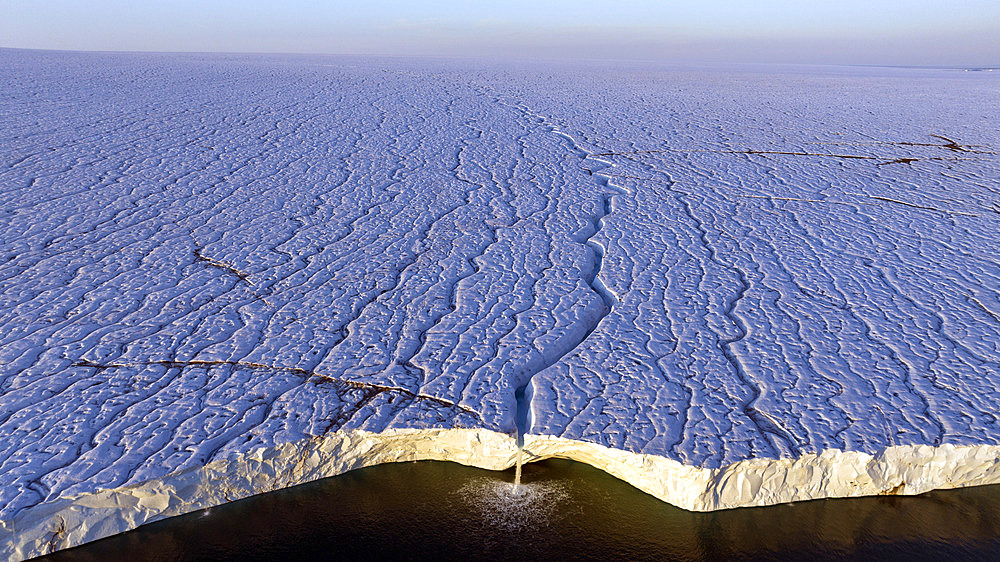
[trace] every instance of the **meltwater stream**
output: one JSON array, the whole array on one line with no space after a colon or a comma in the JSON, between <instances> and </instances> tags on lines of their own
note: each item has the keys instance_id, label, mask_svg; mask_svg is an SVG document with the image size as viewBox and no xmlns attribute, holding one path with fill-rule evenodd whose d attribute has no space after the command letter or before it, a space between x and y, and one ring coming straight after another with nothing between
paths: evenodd
<instances>
[{"instance_id":1,"label":"meltwater stream","mask_svg":"<svg viewBox=\"0 0 1000 562\"><path fill-rule=\"evenodd\" d=\"M50 560L106 562L144 560L237 560L424 559L627 559L676 560L832 558L994 559L1000 550L1000 485L935 492L913 497L876 497L819 501L697 514L672 507L590 466L562 459L524 464L521 485L514 493L510 472L497 473L444 462L424 462L381 465L140 527L134 531L49 556Z\"/></svg>"},{"instance_id":2,"label":"meltwater stream","mask_svg":"<svg viewBox=\"0 0 1000 562\"><path fill-rule=\"evenodd\" d=\"M523 458L523 446L519 445L518 448L515 467L514 490L516 492L520 490Z\"/></svg>"}]
</instances>

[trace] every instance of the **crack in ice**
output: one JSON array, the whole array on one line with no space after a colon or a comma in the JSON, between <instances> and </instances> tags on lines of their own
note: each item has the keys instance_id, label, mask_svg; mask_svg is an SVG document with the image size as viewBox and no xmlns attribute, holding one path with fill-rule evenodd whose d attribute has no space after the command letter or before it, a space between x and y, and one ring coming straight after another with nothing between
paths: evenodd
<instances>
[{"instance_id":1,"label":"crack in ice","mask_svg":"<svg viewBox=\"0 0 1000 562\"><path fill-rule=\"evenodd\" d=\"M594 322L587 329L580 338L545 362L540 368L531 372L515 390L516 411L515 415L516 437L518 446L523 447L524 437L530 426L530 412L532 397L530 390L532 380L534 376L561 360L565 356L580 347L596 329L617 303L617 296L607 288L600 276L606 249L593 238L604 228L604 219L615 211L614 194L629 194L626 189L610 183L610 176L599 171L615 165L582 148L574 138L549 122L546 118L517 103L517 108L526 115L532 118L547 131L558 136L575 156L585 160L589 159L603 165L597 169L580 168L596 179L596 184L606 189L600 193L600 204L598 214L591 217L592 229L588 236L575 241L588 247L593 255L593 266L585 278L587 285L600 297L603 304L603 310Z\"/></svg>"}]
</instances>

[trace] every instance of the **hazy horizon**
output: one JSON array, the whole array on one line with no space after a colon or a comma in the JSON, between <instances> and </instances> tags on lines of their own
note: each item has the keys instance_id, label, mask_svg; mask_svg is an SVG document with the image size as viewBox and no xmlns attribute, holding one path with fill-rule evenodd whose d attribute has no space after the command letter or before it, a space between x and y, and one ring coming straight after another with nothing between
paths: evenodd
<instances>
[{"instance_id":1,"label":"hazy horizon","mask_svg":"<svg viewBox=\"0 0 1000 562\"><path fill-rule=\"evenodd\" d=\"M542 1L534 3L518 0L496 5L476 5L452 0L416 3L382 0L358 5L294 0L277 5L261 0L178 1L144 6L118 0L101 0L85 3L56 0L40 5L22 0L0 0L0 47L92 51L225 52L455 56L480 56L736 62L772 62L936 66L986 66L1000 64L1000 3L977 0L949 4L920 0L867 2L856 0L808 5L779 0L748 3L714 0L696 4L642 1L623 2L611 9L595 2Z\"/></svg>"}]
</instances>

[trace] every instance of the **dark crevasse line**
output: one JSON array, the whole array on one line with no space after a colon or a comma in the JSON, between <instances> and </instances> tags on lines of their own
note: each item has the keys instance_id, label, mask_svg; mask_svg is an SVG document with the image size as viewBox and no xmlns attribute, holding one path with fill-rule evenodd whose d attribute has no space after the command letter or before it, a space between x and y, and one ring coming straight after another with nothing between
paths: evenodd
<instances>
[{"instance_id":1,"label":"dark crevasse line","mask_svg":"<svg viewBox=\"0 0 1000 562\"><path fill-rule=\"evenodd\" d=\"M600 297L604 305L602 312L579 339L548 360L538 369L530 373L515 390L516 411L515 418L518 446L523 447L524 436L530 425L530 408L532 400L531 383L535 375L561 360L566 355L579 347L594 331L617 303L617 297L611 292L600 278L605 252L605 248L594 240L594 236L604 228L604 218L615 211L614 195L628 195L628 190L611 184L608 176L600 174L599 170L613 166L613 164L595 157L595 155L581 148L574 138L560 130L543 116L536 114L518 103L516 108L533 119L546 130L560 137L569 150L582 159L588 159L599 163L599 167L587 171L604 190L600 193L601 203L597 215L590 217L592 224L592 230L587 237L575 241L587 246L593 254L593 264L585 279L590 288Z\"/></svg>"}]
</instances>

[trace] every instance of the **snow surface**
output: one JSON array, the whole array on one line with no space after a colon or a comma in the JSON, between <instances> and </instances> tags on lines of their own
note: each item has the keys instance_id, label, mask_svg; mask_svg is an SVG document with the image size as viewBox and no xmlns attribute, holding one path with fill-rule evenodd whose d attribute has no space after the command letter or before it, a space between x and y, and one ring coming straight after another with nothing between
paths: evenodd
<instances>
[{"instance_id":1,"label":"snow surface","mask_svg":"<svg viewBox=\"0 0 1000 562\"><path fill-rule=\"evenodd\" d=\"M492 63L369 58L82 54L0 50L0 503L0 528L13 532L37 512L37 551L97 538L99 531L68 543L48 511L67 500L142 485L269 451L301 449L306 442L341 443L351 435L460 431L421 453L499 469L513 462L513 434L525 434L525 444L562 443L547 453L590 460L606 453L624 466L642 457L650 480L663 462L711 475L739 463L812 458L911 458L887 453L939 447L963 478L933 483L944 487L1000 479L1000 179L1000 76L947 70L774 67L695 68L589 63ZM793 478L777 488L688 508L706 509L800 499ZM193 497L103 530L104 534L220 501ZM394 457L388 452L362 459L330 444L339 471ZM227 500L298 481L283 480L242 488ZM472 443L488 443L496 458L471 456ZM814 497L854 493L816 487Z\"/></svg>"}]
</instances>

